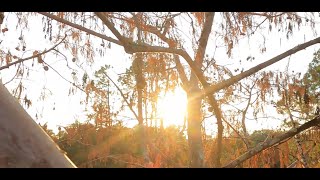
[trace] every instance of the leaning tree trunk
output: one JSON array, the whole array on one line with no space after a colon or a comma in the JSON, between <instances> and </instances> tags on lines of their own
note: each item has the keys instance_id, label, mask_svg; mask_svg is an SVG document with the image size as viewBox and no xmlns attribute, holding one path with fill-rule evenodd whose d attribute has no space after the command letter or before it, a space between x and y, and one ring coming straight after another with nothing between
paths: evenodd
<instances>
[{"instance_id":1,"label":"leaning tree trunk","mask_svg":"<svg viewBox=\"0 0 320 180\"><path fill-rule=\"evenodd\" d=\"M187 109L188 117L187 115L188 123L188 139L190 155L190 164L192 168L204 167L204 157L202 140L201 125L201 103L202 99L201 96L199 96L195 95L202 92L198 86L197 80L196 82L195 80L193 84L191 79L190 83L192 87L189 87L187 94L188 103L187 104Z\"/></svg>"},{"instance_id":2,"label":"leaning tree trunk","mask_svg":"<svg viewBox=\"0 0 320 180\"><path fill-rule=\"evenodd\" d=\"M0 167L5 168L14 168L12 167L21 168L38 167L49 168L72 168L76 167L45 132L28 114L15 98L14 98L0 81Z\"/></svg>"}]
</instances>

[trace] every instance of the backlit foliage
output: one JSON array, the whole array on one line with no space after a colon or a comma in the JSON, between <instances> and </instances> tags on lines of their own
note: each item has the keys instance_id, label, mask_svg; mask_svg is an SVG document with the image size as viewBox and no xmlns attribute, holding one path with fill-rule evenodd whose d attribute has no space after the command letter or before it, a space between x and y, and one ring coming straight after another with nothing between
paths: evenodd
<instances>
[{"instance_id":1,"label":"backlit foliage","mask_svg":"<svg viewBox=\"0 0 320 180\"><path fill-rule=\"evenodd\" d=\"M105 12L100 14L88 12L54 12L49 14L16 12L18 13L5 13L17 17L17 22L6 22L1 25L1 32L3 36L14 31L17 37L13 40L14 48L0 44L0 68L15 67L15 74L11 81L15 83L12 93L27 108L35 104L28 91L25 79L29 78L34 69L40 70L44 73L55 72L70 84L69 95L76 94L78 90L85 94L84 100L87 110L87 123L76 122L59 130L58 134L53 134L45 125L41 125L48 133L79 167L189 167L191 146L195 142L203 142L204 152L204 162L206 167L218 167L213 160L219 153L222 166L263 142L280 134L285 130L299 125L315 117L314 112L318 104L319 88L319 50L315 55L306 74L290 72L287 67L286 72L265 71L261 70L246 78L222 89L213 94L221 111L223 131L221 131L222 139L217 137L216 131L211 138L207 134L206 119L210 119L215 124L219 124L218 112L209 105L202 93L200 84L192 68L197 67L208 83L212 85L233 77L246 71L243 67L229 68L224 61L232 57L234 49L242 39L249 39L267 28L267 32L277 32L289 39L302 26L309 26L316 33L314 13L274 12L227 12L217 13L193 12ZM308 156L309 167L318 167L318 128L303 132L299 138L291 139L266 149L244 162L238 167L286 167L290 166L303 167L302 156ZM158 106L160 100L170 91L174 91L181 87L187 94L189 102L194 101L201 105L190 108L183 128L171 127L164 128ZM246 127L246 120L259 120L270 117L270 109L278 112L277 120L282 119L281 130L257 131L250 133ZM26 41L25 33L33 28L29 24L40 17L42 21L41 27L44 39L55 48L47 52L45 47L30 48ZM109 62L101 63L97 69L98 60L115 61L104 58L120 47L123 52L119 54L129 60L123 73L115 73ZM48 57L49 53L65 63L70 76L66 78L56 70L54 64ZM127 119L139 121L137 116L142 117L141 127L145 127L146 134L141 138L138 127L128 128L123 125ZM218 60L206 41L213 42L215 48L225 47L226 59ZM266 35L262 33L260 40L253 49L263 54L270 49L266 45ZM185 134L195 131L189 127L194 121L199 122L197 129L201 126L200 136L186 138ZM141 154L142 149L137 142L146 140L146 150L149 160L148 164ZM214 20L207 38L203 29L208 29L209 20L212 15ZM44 102L48 92L43 88L38 98ZM201 108L201 112L193 120L188 116ZM219 142L223 143L221 154L217 149ZM15 23L15 29L8 28L9 23ZM167 48L175 53L167 53L161 49ZM247 61L255 61L254 57L248 56ZM184 55L190 58L188 64L184 63L186 59ZM30 61L18 62L29 57ZM155 51L146 51L152 47ZM143 107L137 106L142 101ZM130 118L122 116L130 114ZM199 154L203 151L198 147ZM135 47L138 51L132 51Z\"/></svg>"},{"instance_id":2,"label":"backlit foliage","mask_svg":"<svg viewBox=\"0 0 320 180\"><path fill-rule=\"evenodd\" d=\"M138 137L134 128L132 129L124 127L118 124L108 127L96 129L93 124L77 122L67 127L62 128L56 135L44 125L42 127L67 154L78 167L188 167L188 158L187 141L183 135L174 127L170 127L163 130L156 128L148 128L148 150L152 163L144 166L143 161L139 155L137 146L133 143ZM302 167L298 159L295 142L292 139L279 145L267 149L256 155L240 165L241 167L262 168L284 168L294 164L294 167ZM319 167L319 130L313 129L302 134L303 138L306 140L303 147L308 157L308 162L311 167ZM229 138L224 138L224 151L221 162L226 163L244 153L246 150L244 143L236 136L231 135ZM248 137L251 139L252 145L256 145L280 133L269 130L264 130L260 131L256 131ZM212 149L215 139L210 138L205 141L206 163L209 168L211 165L212 158L209 154L213 154Z\"/></svg>"}]
</instances>

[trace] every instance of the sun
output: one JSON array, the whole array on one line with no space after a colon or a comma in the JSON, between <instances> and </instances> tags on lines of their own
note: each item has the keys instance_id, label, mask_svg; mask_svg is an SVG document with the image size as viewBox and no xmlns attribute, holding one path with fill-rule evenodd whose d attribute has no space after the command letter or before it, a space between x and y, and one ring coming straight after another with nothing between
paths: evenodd
<instances>
[{"instance_id":1,"label":"sun","mask_svg":"<svg viewBox=\"0 0 320 180\"><path fill-rule=\"evenodd\" d=\"M172 92L167 92L166 94L163 98L159 99L159 114L161 119L162 117L163 121L163 126L166 127L171 126L169 125L174 125L178 127L182 127L184 124L184 117L185 119L187 101L186 94L181 88L177 88Z\"/></svg>"}]
</instances>

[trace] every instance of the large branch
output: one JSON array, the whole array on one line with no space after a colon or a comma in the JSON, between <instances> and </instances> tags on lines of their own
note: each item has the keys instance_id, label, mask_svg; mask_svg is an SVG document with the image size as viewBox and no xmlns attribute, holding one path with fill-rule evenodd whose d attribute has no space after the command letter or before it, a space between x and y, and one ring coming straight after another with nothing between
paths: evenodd
<instances>
[{"instance_id":1,"label":"large branch","mask_svg":"<svg viewBox=\"0 0 320 180\"><path fill-rule=\"evenodd\" d=\"M167 37L165 33L163 33L155 27L150 25L143 25L145 26L143 26L141 25L136 27L142 31L143 31L151 33L155 35L165 42L166 43L167 43L170 48L177 48L177 42ZM174 54L174 59L178 73L182 83L183 89L187 86L189 81L188 80L187 76L181 63L178 55L176 54ZM137 19L135 14L132 13L135 23L137 24L139 23Z\"/></svg>"},{"instance_id":2,"label":"large branch","mask_svg":"<svg viewBox=\"0 0 320 180\"><path fill-rule=\"evenodd\" d=\"M34 120L29 115L20 104L10 93L0 81L0 153L0 167L30 168L31 167L54 168L72 168L76 167L56 144Z\"/></svg>"},{"instance_id":3,"label":"large branch","mask_svg":"<svg viewBox=\"0 0 320 180\"><path fill-rule=\"evenodd\" d=\"M212 28L214 16L216 14L213 12L207 12L206 15L205 22L203 26L199 41L198 49L196 53L195 59L195 63L197 64L200 69L201 69L204 56L206 50L209 37ZM216 151L216 155L214 161L215 167L220 167L221 165L221 161L220 163L222 151L222 140L223 130L222 117L221 110L219 107L218 103L213 94L207 94L208 96L209 103L212 107L217 120L218 130L217 140ZM203 80L202 84L205 90L209 85L203 78L204 78L202 72L201 75ZM194 72L191 76L191 78L197 78L195 77L194 76Z\"/></svg>"},{"instance_id":4,"label":"large branch","mask_svg":"<svg viewBox=\"0 0 320 180\"><path fill-rule=\"evenodd\" d=\"M257 154L265 149L266 149L286 140L292 137L309 128L314 126L318 126L320 123L320 116L318 116L308 122L296 128L293 128L287 132L281 135L275 137L263 143L258 145L254 148L250 150L236 159L237 160L234 160L225 166L223 167L228 168L232 168L237 166L241 163Z\"/></svg>"},{"instance_id":5,"label":"large branch","mask_svg":"<svg viewBox=\"0 0 320 180\"><path fill-rule=\"evenodd\" d=\"M197 76L198 77L202 78L202 82L209 86L209 84L207 84L201 71L195 64L192 59L187 52L181 49L177 49L174 47L170 47L168 48L160 46L152 46L148 44L141 42L138 44L131 41L127 38L123 37L119 32L114 26L114 24L110 22L104 14L100 12L95 12L95 13L100 19L114 34L121 42L123 45L127 53L131 54L139 52L158 52L169 53L179 55L183 57L195 72L194 72ZM161 38L163 40L170 45L169 41L171 40L167 38L166 38L164 34L161 34L161 32L154 29L149 29L150 32L154 34ZM180 59L175 58L175 62L176 62L179 69L178 69L180 73L182 72L183 68L179 60ZM182 78L186 80L186 76L182 76ZM140 28L142 27L137 27Z\"/></svg>"},{"instance_id":6,"label":"large branch","mask_svg":"<svg viewBox=\"0 0 320 180\"><path fill-rule=\"evenodd\" d=\"M207 89L206 90L206 94L210 94L218 91L236 83L237 82L261 70L295 53L315 44L320 43L320 37L319 37L305 43L299 45L275 57L250 69L237 75L219 83L212 85Z\"/></svg>"},{"instance_id":7,"label":"large branch","mask_svg":"<svg viewBox=\"0 0 320 180\"><path fill-rule=\"evenodd\" d=\"M189 65L203 86L205 90L205 94L211 94L227 87L261 70L262 69L267 67L295 53L315 44L320 43L320 37L315 39L299 45L273 58L250 69L242 73L216 84L210 86L206 80L200 68L196 66L189 54L185 51L181 49L163 47L159 46L152 46L148 44L144 43L137 44L124 38L126 44L125 48L127 53L131 54L138 52L160 52L176 54L182 56L186 61ZM100 17L103 22L108 22L108 20L104 15ZM115 29L115 26L110 28Z\"/></svg>"},{"instance_id":8,"label":"large branch","mask_svg":"<svg viewBox=\"0 0 320 180\"><path fill-rule=\"evenodd\" d=\"M77 29L88 33L97 37L99 37L105 40L109 41L118 45L123 46L123 44L119 41L117 40L102 34L101 34L89 29L77 24L76 24L64 19L52 14L45 12L38 12L38 13L47 17L55 20L59 22L67 25Z\"/></svg>"},{"instance_id":9,"label":"large branch","mask_svg":"<svg viewBox=\"0 0 320 180\"><path fill-rule=\"evenodd\" d=\"M198 51L197 49L195 60L198 64L200 67L203 61L203 60L207 45L210 33L211 33L212 26L215 13L213 12L207 12L206 15L206 20L203 26L203 29L199 40Z\"/></svg>"},{"instance_id":10,"label":"large branch","mask_svg":"<svg viewBox=\"0 0 320 180\"><path fill-rule=\"evenodd\" d=\"M320 37L302 44L295 47L273 58L250 69L244 72L229 79L216 84L210 86L208 82L206 81L204 76L201 70L194 62L187 52L181 49L161 47L159 46L153 46L143 43L137 44L129 40L124 38L119 38L125 41L124 43L125 45L124 47L127 53L146 52L160 52L176 54L182 56L190 66L193 72L197 77L200 82L204 88L204 92L207 96L209 100L210 105L214 108L216 115L220 114L217 108L217 104L215 98L211 94L229 86L259 71L264 68L269 66L277 62L286 57L304 49L320 42ZM108 19L102 14L99 18L105 23L106 21L110 28L116 31L115 27L111 25ZM201 97L201 94L196 95Z\"/></svg>"},{"instance_id":11,"label":"large branch","mask_svg":"<svg viewBox=\"0 0 320 180\"><path fill-rule=\"evenodd\" d=\"M121 35L119 31L115 28L114 23L110 22L112 21L107 20L107 19L104 13L100 12L95 12L95 13L102 21L109 29L120 41L121 42L123 43L126 42L125 39L125 37Z\"/></svg>"},{"instance_id":12,"label":"large branch","mask_svg":"<svg viewBox=\"0 0 320 180\"><path fill-rule=\"evenodd\" d=\"M0 71L4 69L8 68L13 65L24 62L25 61L38 57L49 52L53 50L65 40L66 36L60 41L60 42L49 49L37 54L33 55L29 57L20 59L16 61L6 64L8 65L2 66L0 67Z\"/></svg>"},{"instance_id":13,"label":"large branch","mask_svg":"<svg viewBox=\"0 0 320 180\"><path fill-rule=\"evenodd\" d=\"M286 57L304 49L320 42L320 37L313 40L307 42L303 44L297 46L279 55L244 72L227 80L221 82L210 86L209 88L205 88L206 94L211 94L229 86L255 73L264 68L277 62ZM200 82L204 87L208 87L210 85L206 81L200 69L194 63L192 59L187 52L181 49L168 48L159 46L152 46L145 43L139 44L139 45L127 39L123 38L127 44L125 48L127 53L132 54L138 52L160 52L176 54L181 56L184 58L198 78ZM124 44L121 42L112 38L96 32L79 25L70 22L64 19L58 17L49 13L43 12L38 13L62 23L64 23L70 26L86 32L93 35L109 41L124 47ZM106 17L103 15L98 17L104 22L108 21Z\"/></svg>"},{"instance_id":14,"label":"large branch","mask_svg":"<svg viewBox=\"0 0 320 180\"><path fill-rule=\"evenodd\" d=\"M189 81L187 77L183 67L180 61L180 59L178 55L174 55L174 59L178 73L182 83L183 89L186 90L187 86Z\"/></svg>"}]
</instances>

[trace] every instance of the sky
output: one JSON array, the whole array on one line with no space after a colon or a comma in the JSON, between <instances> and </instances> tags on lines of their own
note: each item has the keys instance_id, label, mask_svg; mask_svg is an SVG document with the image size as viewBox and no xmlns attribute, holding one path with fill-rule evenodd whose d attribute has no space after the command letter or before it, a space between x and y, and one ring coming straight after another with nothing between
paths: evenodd
<instances>
[{"instance_id":1,"label":"sky","mask_svg":"<svg viewBox=\"0 0 320 180\"><path fill-rule=\"evenodd\" d=\"M85 99L85 94L77 90L77 94L69 96L70 84L64 80L56 73L51 69L44 71L42 66L35 63L29 79L25 80L26 92L29 98L33 100L33 105L25 110L37 121L42 124L48 122L48 127L56 130L59 125L64 126L74 122L76 119L81 120L86 119L85 105L79 102ZM218 43L213 40L209 41L208 47L206 52L211 55L214 53L217 63L221 65L225 65L232 70L238 67L242 67L246 70L279 54L299 44L315 38L316 34L313 33L308 26L303 25L299 30L294 29L293 37L288 40L286 38L285 33L277 33L276 31L271 33L257 33L249 40L245 39L240 41L238 45L234 48L231 58L227 58L225 47L214 48ZM117 73L123 73L127 67L129 67L132 61L129 55L125 53L122 47L112 44L111 49L107 49L104 57L96 57L95 62L92 66L87 68L89 74L99 69L101 65L109 64L115 67L109 75L116 81ZM265 69L266 70L273 70L284 71L288 63L290 71L300 72L304 73L313 57L313 53L319 49L320 45L314 45L287 58ZM32 49L43 49L53 47L49 41L44 39L44 35L42 31L42 24L41 15L29 21L30 31L22 35L30 51L23 55L26 57L32 54ZM0 34L0 38L3 46L8 46L13 50L21 41L17 38L21 32L15 30L15 25L17 20L12 13L0 28L8 27L9 31ZM47 62L59 72L62 76L71 81L73 77L70 70L66 66L67 61L70 67L77 68L75 64L72 64L70 52L64 52L68 58L66 62L63 58L52 55L46 55L45 60ZM271 128L279 126L281 122L274 120L262 120L258 122L254 121L247 121L247 125L249 129ZM0 76L4 83L11 79L16 69L12 67L0 72ZM129 112L125 112L119 115L128 120L124 124L131 126L137 122ZM48 89L47 94L48 95L44 101L38 100L41 90L44 86ZM258 46L265 38L267 50L263 55L258 50ZM205 123L209 126L214 127L216 123L209 118ZM18 81L7 84L6 88L11 89L16 86ZM256 60L251 62L244 60L249 56L253 56ZM169 114L174 114L174 112L165 109L165 105L160 105L163 106L162 111L166 111ZM209 128L209 134L215 134L215 128ZM185 97L185 93L178 89L181 98ZM173 103L167 101L172 98L164 99L162 103ZM81 78L82 74L79 70L77 78ZM183 116L179 116L179 121L183 121ZM31 66L32 61L25 63ZM315 29L319 29L318 22ZM271 114L276 112L270 109ZM176 99L172 102L176 102L180 99ZM180 105L177 102L176 106ZM263 39L262 34L265 36Z\"/></svg>"}]
</instances>

